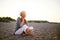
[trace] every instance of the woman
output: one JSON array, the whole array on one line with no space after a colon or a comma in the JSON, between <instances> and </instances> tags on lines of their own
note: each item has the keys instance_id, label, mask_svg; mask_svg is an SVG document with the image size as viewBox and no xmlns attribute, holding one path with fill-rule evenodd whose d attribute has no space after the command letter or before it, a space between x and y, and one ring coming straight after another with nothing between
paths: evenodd
<instances>
[{"instance_id":1,"label":"woman","mask_svg":"<svg viewBox=\"0 0 60 40\"><path fill-rule=\"evenodd\" d=\"M17 18L17 27L15 31L15 34L22 34L24 31L25 35L35 36L33 34L33 27L28 27L25 19L26 15L26 12L24 11L23 10L20 14L21 18L20 16L18 20Z\"/></svg>"}]
</instances>

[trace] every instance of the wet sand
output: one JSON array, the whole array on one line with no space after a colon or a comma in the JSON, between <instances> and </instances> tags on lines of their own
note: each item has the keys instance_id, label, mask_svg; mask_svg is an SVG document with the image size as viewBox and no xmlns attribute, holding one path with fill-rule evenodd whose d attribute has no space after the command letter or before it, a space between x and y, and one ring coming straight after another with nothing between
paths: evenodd
<instances>
[{"instance_id":1,"label":"wet sand","mask_svg":"<svg viewBox=\"0 0 60 40\"><path fill-rule=\"evenodd\" d=\"M37 37L33 38L31 36L27 36L17 35L13 35L16 25L16 22L6 23L0 22L0 40L60 40L60 24L55 23L57 24L49 23L28 23L29 26L33 26L34 28L34 32L37 33Z\"/></svg>"}]
</instances>

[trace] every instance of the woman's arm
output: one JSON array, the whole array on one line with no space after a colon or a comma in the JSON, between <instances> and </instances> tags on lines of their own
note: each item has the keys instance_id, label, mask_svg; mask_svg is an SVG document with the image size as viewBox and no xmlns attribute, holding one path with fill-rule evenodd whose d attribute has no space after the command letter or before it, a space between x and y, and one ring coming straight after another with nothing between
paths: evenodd
<instances>
[{"instance_id":1,"label":"woman's arm","mask_svg":"<svg viewBox=\"0 0 60 40\"><path fill-rule=\"evenodd\" d=\"M21 28L24 24L24 19L22 19L22 21L20 25Z\"/></svg>"}]
</instances>

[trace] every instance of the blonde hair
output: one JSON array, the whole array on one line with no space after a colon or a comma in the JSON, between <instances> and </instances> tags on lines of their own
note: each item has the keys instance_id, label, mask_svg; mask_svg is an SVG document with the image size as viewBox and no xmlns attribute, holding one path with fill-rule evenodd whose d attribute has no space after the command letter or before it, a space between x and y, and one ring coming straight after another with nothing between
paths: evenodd
<instances>
[{"instance_id":1,"label":"blonde hair","mask_svg":"<svg viewBox=\"0 0 60 40\"><path fill-rule=\"evenodd\" d=\"M25 11L21 11L20 13L20 17L23 13L27 13Z\"/></svg>"}]
</instances>

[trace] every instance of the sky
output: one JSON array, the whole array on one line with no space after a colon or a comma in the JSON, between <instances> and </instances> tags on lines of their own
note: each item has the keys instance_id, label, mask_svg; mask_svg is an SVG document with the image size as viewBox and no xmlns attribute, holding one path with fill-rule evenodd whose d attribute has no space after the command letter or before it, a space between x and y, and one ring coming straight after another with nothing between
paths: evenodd
<instances>
[{"instance_id":1,"label":"sky","mask_svg":"<svg viewBox=\"0 0 60 40\"><path fill-rule=\"evenodd\" d=\"M6 16L11 17L13 17L11 18L17 19L18 16L19 18L19 13L22 11L26 11L26 19L29 20L46 20L52 22L60 22L60 0L0 0L0 17L8 17Z\"/></svg>"}]
</instances>

